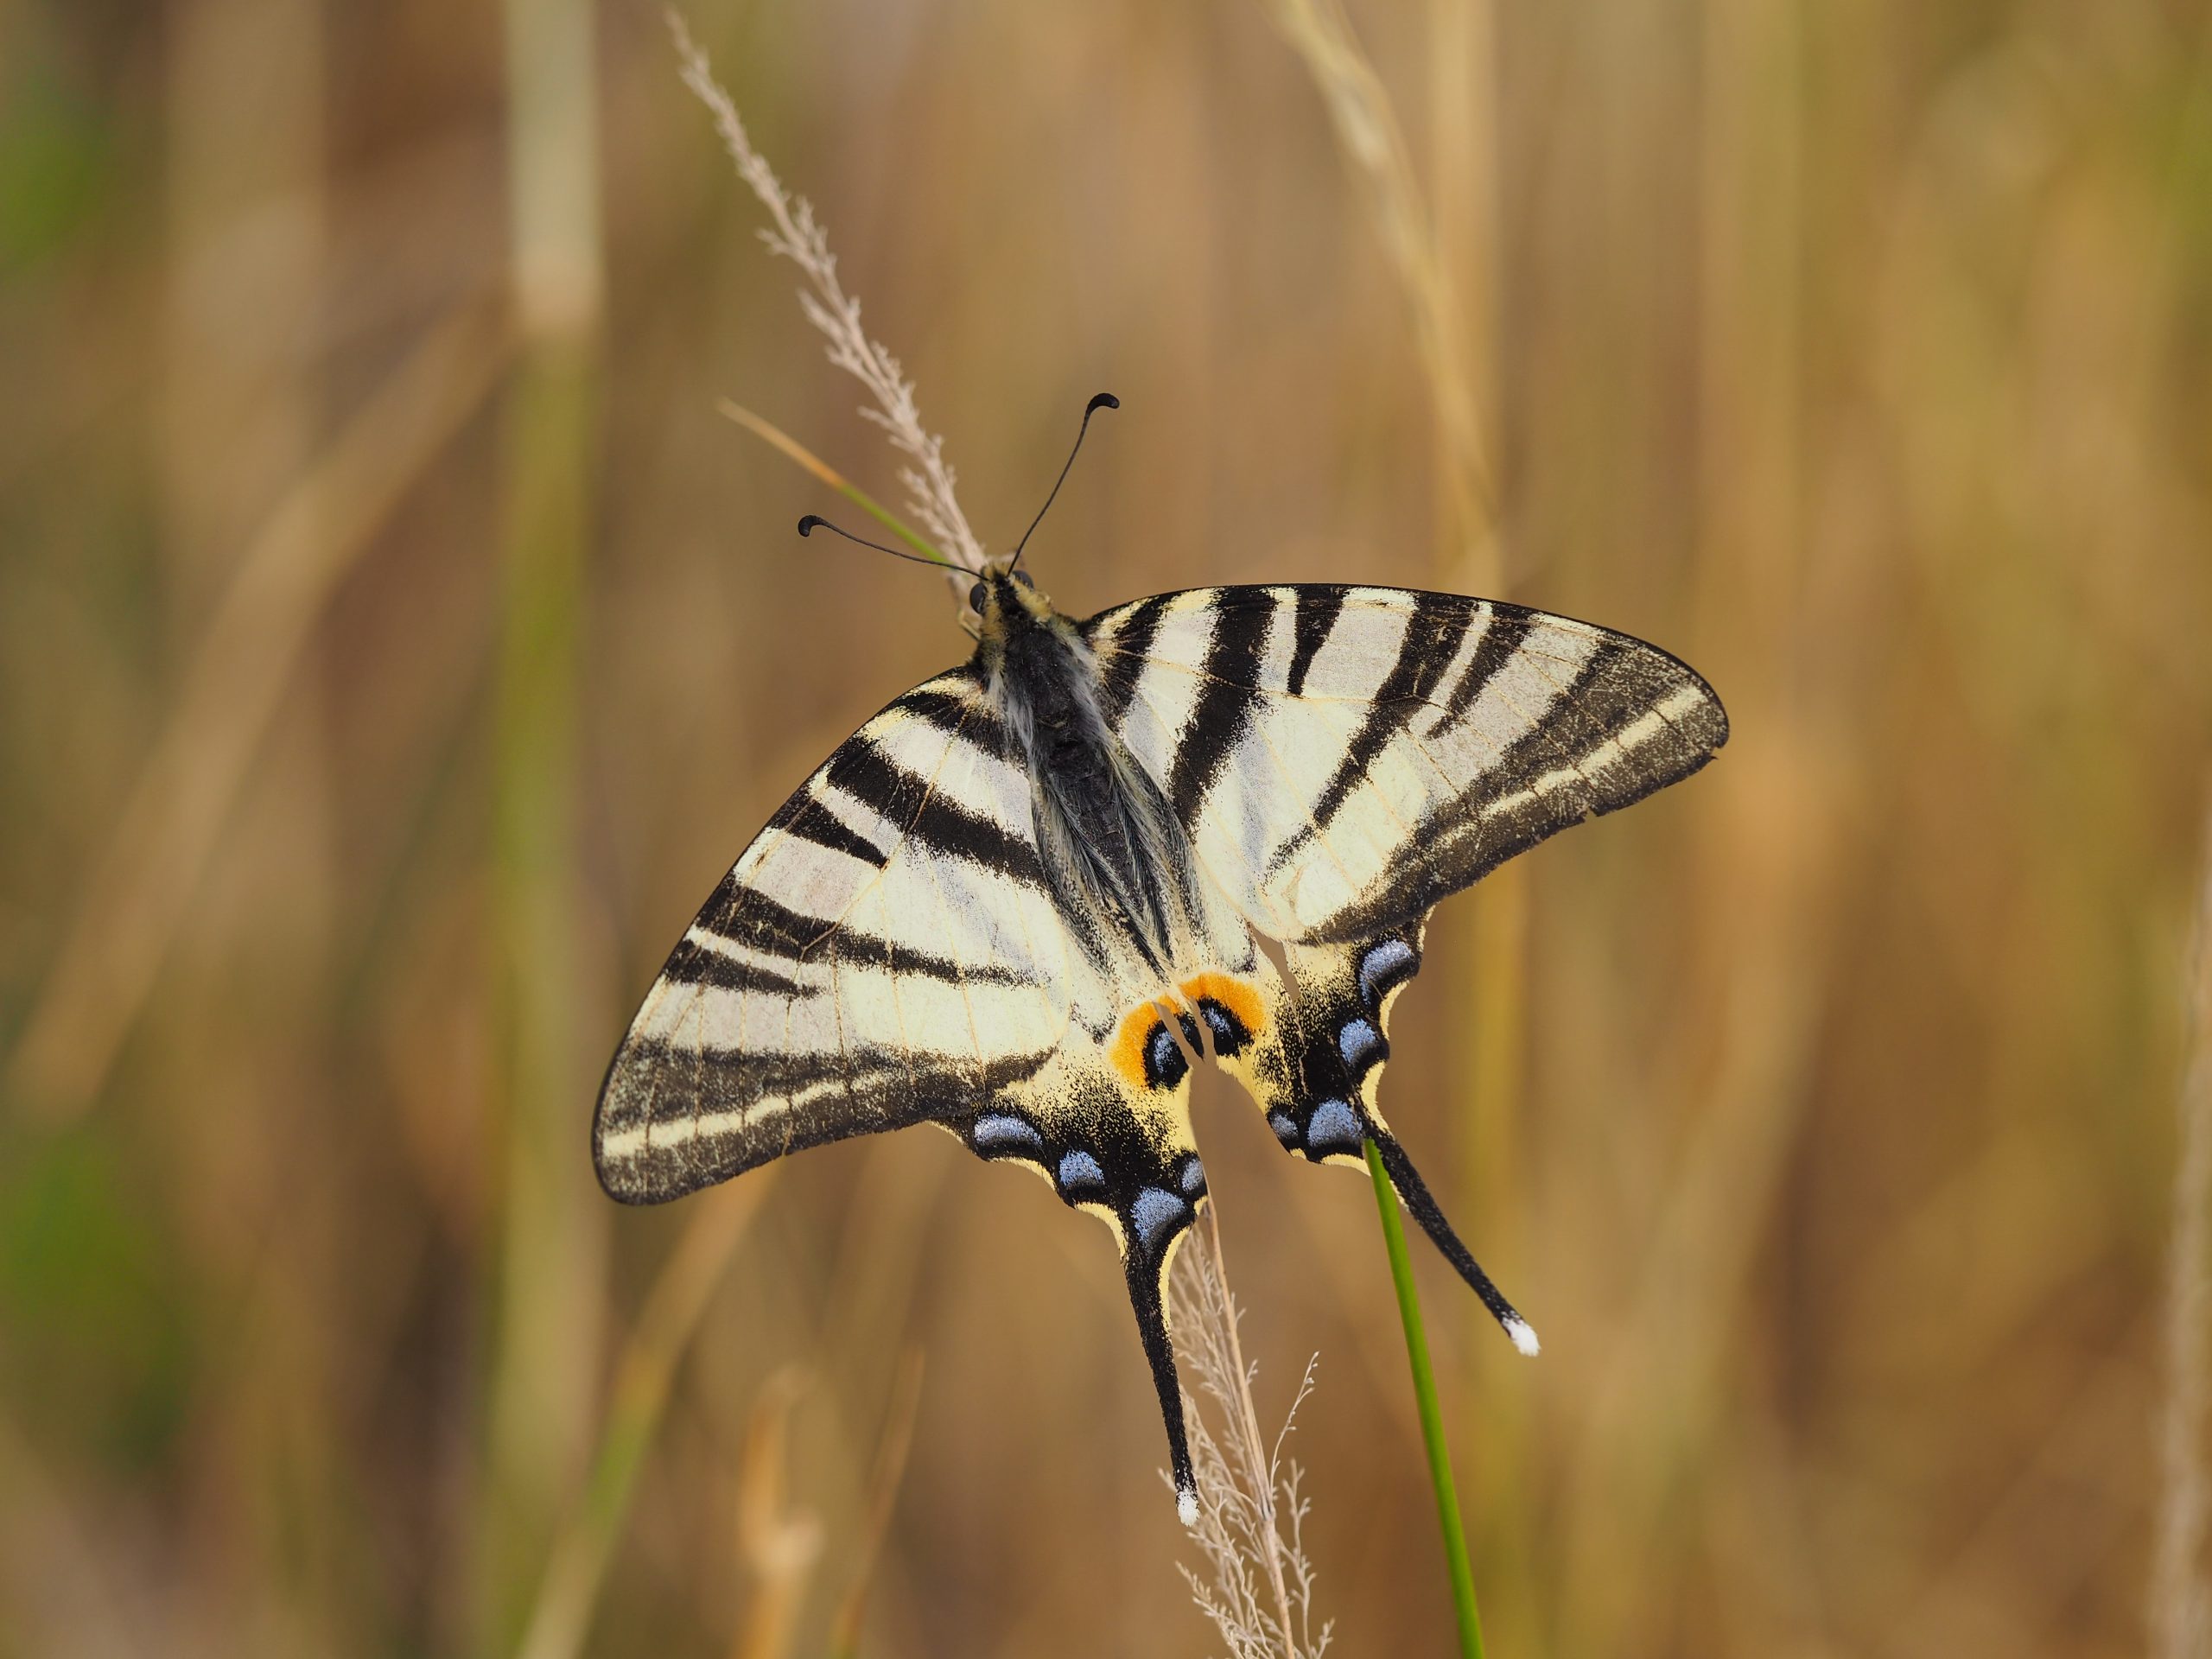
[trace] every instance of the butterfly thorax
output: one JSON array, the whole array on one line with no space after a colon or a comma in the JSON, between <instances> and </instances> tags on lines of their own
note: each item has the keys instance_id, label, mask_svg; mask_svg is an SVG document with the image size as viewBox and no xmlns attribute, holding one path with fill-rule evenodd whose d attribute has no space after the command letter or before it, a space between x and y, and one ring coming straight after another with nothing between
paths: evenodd
<instances>
[{"instance_id":1,"label":"butterfly thorax","mask_svg":"<svg viewBox=\"0 0 2212 1659\"><path fill-rule=\"evenodd\" d=\"M1047 886L1100 967L1116 978L1137 965L1125 960L1131 950L1153 976L1167 976L1189 954L1193 934L1190 842L1155 783L1110 729L1098 705L1098 669L1074 625L1023 580L1001 576L986 582L976 662L1032 783L1036 837Z\"/></svg>"}]
</instances>

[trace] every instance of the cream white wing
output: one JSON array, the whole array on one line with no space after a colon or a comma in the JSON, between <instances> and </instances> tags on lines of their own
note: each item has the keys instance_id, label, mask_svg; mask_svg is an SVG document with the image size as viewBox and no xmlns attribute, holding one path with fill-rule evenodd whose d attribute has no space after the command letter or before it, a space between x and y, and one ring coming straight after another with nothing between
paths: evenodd
<instances>
[{"instance_id":1,"label":"cream white wing","mask_svg":"<svg viewBox=\"0 0 2212 1659\"><path fill-rule=\"evenodd\" d=\"M1007 1086L1041 1071L1058 1047L1078 988L1064 930L1046 890L1031 823L1029 784L976 677L963 669L918 686L865 724L781 808L716 888L661 970L608 1069L594 1122L594 1162L607 1191L628 1203L670 1199L804 1146L917 1122L965 1123Z\"/></svg>"},{"instance_id":2,"label":"cream white wing","mask_svg":"<svg viewBox=\"0 0 2212 1659\"><path fill-rule=\"evenodd\" d=\"M1624 806L1700 767L1727 739L1726 712L1704 681L1673 656L1628 636L1548 613L1487 601L1392 588L1310 585L1200 589L1155 597L1105 612L1084 625L1109 715L1123 741L1160 782L1190 836L1201 868L1259 931L1286 942L1350 942L1414 918L1512 855L1573 823Z\"/></svg>"}]
</instances>

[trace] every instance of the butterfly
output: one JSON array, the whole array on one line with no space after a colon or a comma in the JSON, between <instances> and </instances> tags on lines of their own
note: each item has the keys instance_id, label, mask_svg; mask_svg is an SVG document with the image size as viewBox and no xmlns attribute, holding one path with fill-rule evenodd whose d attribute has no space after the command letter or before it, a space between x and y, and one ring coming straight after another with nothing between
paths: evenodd
<instances>
[{"instance_id":1,"label":"butterfly","mask_svg":"<svg viewBox=\"0 0 2212 1659\"><path fill-rule=\"evenodd\" d=\"M1626 805L1701 768L1728 738L1726 714L1707 683L1676 658L1623 633L1507 603L1385 587L1325 584L1204 588L1149 596L1078 621L1059 613L1017 563L979 572L969 598L969 660L899 696L858 729L777 811L711 894L656 978L609 1067L594 1119L594 1161L606 1192L626 1203L664 1202L814 1145L924 1123L950 1132L979 1157L1028 1169L1112 1230L1163 1415L1181 1518L1198 1509L1163 1292L1174 1251L1208 1196L1188 1107L1192 1064L1209 1057L1242 1081L1284 1149L1312 1162L1364 1166L1370 1141L1403 1205L1524 1353L1537 1339L1456 1234L1376 1103L1393 1001L1421 966L1426 925L1437 902L1563 828Z\"/></svg>"}]
</instances>

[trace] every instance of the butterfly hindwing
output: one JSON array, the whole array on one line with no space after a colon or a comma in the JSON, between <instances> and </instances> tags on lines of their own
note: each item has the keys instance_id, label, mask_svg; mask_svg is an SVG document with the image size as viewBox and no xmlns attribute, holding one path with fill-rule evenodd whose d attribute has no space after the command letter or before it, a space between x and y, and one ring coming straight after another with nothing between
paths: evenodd
<instances>
[{"instance_id":1,"label":"butterfly hindwing","mask_svg":"<svg viewBox=\"0 0 2212 1659\"><path fill-rule=\"evenodd\" d=\"M1206 1184L1188 1112L1191 1058L1205 1051L1191 1013L1166 1003L1131 1008L1102 1042L1077 1023L1047 1065L1003 1090L955 1130L978 1154L993 1160L1018 1160L1044 1175L1065 1204L1097 1215L1116 1234L1139 1332L1164 1415L1179 1504L1195 1503L1195 1487L1167 1324L1166 1281L1175 1250L1206 1200Z\"/></svg>"},{"instance_id":2,"label":"butterfly hindwing","mask_svg":"<svg viewBox=\"0 0 2212 1659\"><path fill-rule=\"evenodd\" d=\"M631 1203L669 1199L801 1147L871 1131L964 1117L998 1090L1038 1073L1055 1056L1071 1005L1065 936L1043 883L1029 816L1029 785L972 672L956 670L903 696L862 727L781 808L715 890L664 967L611 1065L594 1119L594 1158L607 1191Z\"/></svg>"}]
</instances>

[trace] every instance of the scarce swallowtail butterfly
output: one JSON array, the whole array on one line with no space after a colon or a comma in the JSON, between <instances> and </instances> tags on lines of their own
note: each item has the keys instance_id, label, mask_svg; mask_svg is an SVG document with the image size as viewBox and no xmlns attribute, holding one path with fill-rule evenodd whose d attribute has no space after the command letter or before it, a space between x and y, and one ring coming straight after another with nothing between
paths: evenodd
<instances>
[{"instance_id":1,"label":"scarce swallowtail butterfly","mask_svg":"<svg viewBox=\"0 0 2212 1659\"><path fill-rule=\"evenodd\" d=\"M1208 1192L1187 1105L1192 1058L1210 1054L1247 1087L1286 1151L1362 1169L1370 1140L1407 1209L1525 1353L1536 1340L1450 1225L1376 1104L1394 997L1418 971L1432 907L1558 830L1624 806L1701 768L1728 738L1726 712L1700 677L1662 650L1595 626L1502 602L1389 588L1327 584L1208 588L1151 596L1079 621L1061 614L1013 563L979 572L969 600L976 645L969 660L897 697L832 753L742 853L670 956L612 1061L596 1109L593 1154L605 1190L626 1203L664 1202L817 1144L922 1123L949 1130L982 1159L1024 1166L1112 1229L1163 1414L1182 1517L1197 1506L1163 1292L1173 1255Z\"/></svg>"}]
</instances>

